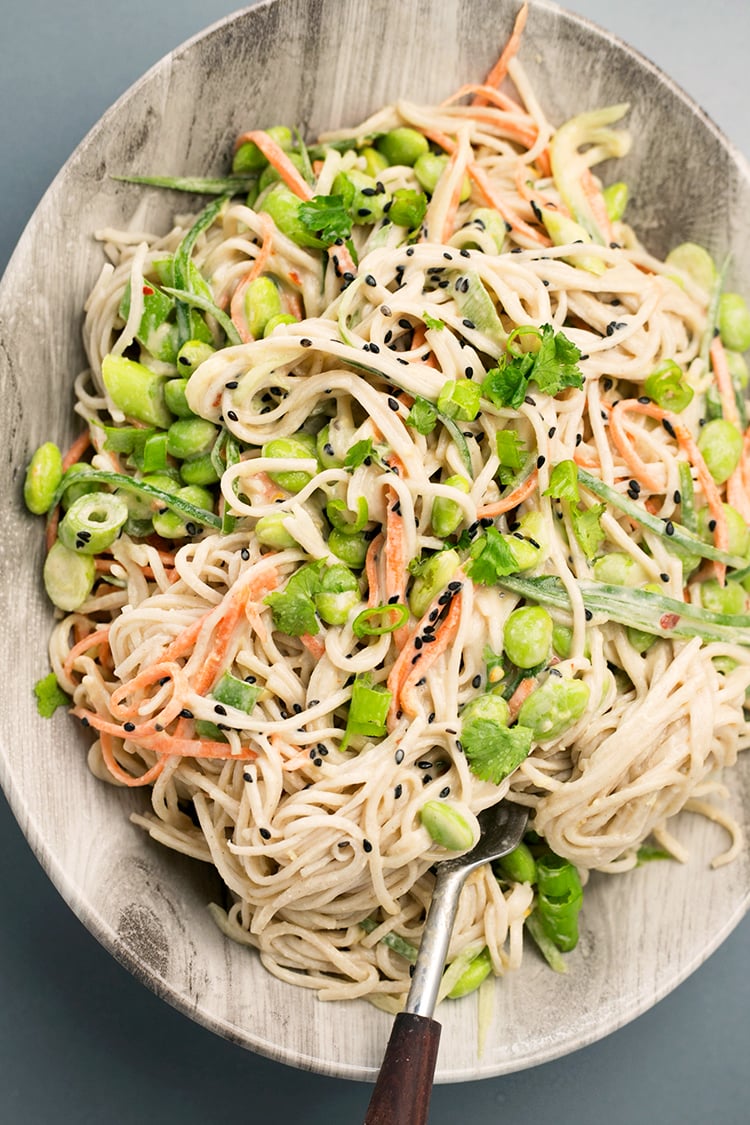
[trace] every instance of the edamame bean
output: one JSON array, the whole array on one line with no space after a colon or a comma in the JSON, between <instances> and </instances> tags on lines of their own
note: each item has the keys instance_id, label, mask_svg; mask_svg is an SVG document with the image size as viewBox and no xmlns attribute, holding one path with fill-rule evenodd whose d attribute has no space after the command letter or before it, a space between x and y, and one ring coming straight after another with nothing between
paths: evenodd
<instances>
[{"instance_id":1,"label":"edamame bean","mask_svg":"<svg viewBox=\"0 0 750 1125\"><path fill-rule=\"evenodd\" d=\"M347 536L333 527L328 538L328 547L332 553L353 569L361 569L364 565L369 544L362 533Z\"/></svg>"},{"instance_id":2,"label":"edamame bean","mask_svg":"<svg viewBox=\"0 0 750 1125\"><path fill-rule=\"evenodd\" d=\"M492 963L491 956L486 946L469 964L453 987L447 995L452 999L457 999L476 991L492 970Z\"/></svg>"},{"instance_id":3,"label":"edamame bean","mask_svg":"<svg viewBox=\"0 0 750 1125\"><path fill-rule=\"evenodd\" d=\"M234 156L232 167L232 171L237 174L251 173L265 168L268 162L265 156L254 142L245 142L237 150ZM272 137L281 148L288 151L291 147L293 140L291 130L286 126L273 126L264 131Z\"/></svg>"},{"instance_id":4,"label":"edamame bean","mask_svg":"<svg viewBox=\"0 0 750 1125\"><path fill-rule=\"evenodd\" d=\"M219 476L213 464L210 453L204 453L183 461L180 467L180 476L185 485L192 485L207 486L218 482Z\"/></svg>"},{"instance_id":5,"label":"edamame bean","mask_svg":"<svg viewBox=\"0 0 750 1125\"><path fill-rule=\"evenodd\" d=\"M708 292L713 288L717 279L717 273L715 265L711 256L705 248L693 242L685 242L676 247L667 255L666 263L676 267L684 272L697 284Z\"/></svg>"},{"instance_id":6,"label":"edamame bean","mask_svg":"<svg viewBox=\"0 0 750 1125\"><path fill-rule=\"evenodd\" d=\"M708 422L701 429L697 444L712 477L717 484L724 483L733 473L739 462L742 450L742 436L737 428L731 423L723 419L715 419Z\"/></svg>"},{"instance_id":7,"label":"edamame bean","mask_svg":"<svg viewBox=\"0 0 750 1125\"><path fill-rule=\"evenodd\" d=\"M578 915L582 906L583 894L579 875L576 868L568 861L553 853L539 857L537 864L537 909L545 930L558 948L564 952L572 950L578 942Z\"/></svg>"},{"instance_id":8,"label":"edamame bean","mask_svg":"<svg viewBox=\"0 0 750 1125\"><path fill-rule=\"evenodd\" d=\"M244 304L246 318L249 330L253 339L258 339L265 335L266 326L270 320L281 315L281 302L278 288L271 278L266 276L261 276L254 279L249 285L245 293Z\"/></svg>"},{"instance_id":9,"label":"edamame bean","mask_svg":"<svg viewBox=\"0 0 750 1125\"><path fill-rule=\"evenodd\" d=\"M728 292L721 295L718 307L717 323L723 345L728 348L738 352L743 352L750 348L750 311L744 299L740 294Z\"/></svg>"},{"instance_id":10,"label":"edamame bean","mask_svg":"<svg viewBox=\"0 0 750 1125\"><path fill-rule=\"evenodd\" d=\"M716 579L710 579L700 584L700 592L701 604L703 608L715 613L730 615L744 614L747 599L745 591L739 583L728 581L721 587Z\"/></svg>"},{"instance_id":11,"label":"edamame bean","mask_svg":"<svg viewBox=\"0 0 750 1125\"><path fill-rule=\"evenodd\" d=\"M382 183L378 186L377 181L358 169L350 169L346 172L340 172L333 181L332 193L343 197L354 224L374 224L384 217L385 207L390 200L390 195L384 191Z\"/></svg>"},{"instance_id":12,"label":"edamame bean","mask_svg":"<svg viewBox=\"0 0 750 1125\"><path fill-rule=\"evenodd\" d=\"M172 416L166 405L164 394L165 377L156 373L139 363L122 356L107 354L102 361L102 376L108 394L115 407L128 417L162 429L167 429L172 421Z\"/></svg>"},{"instance_id":13,"label":"edamame bean","mask_svg":"<svg viewBox=\"0 0 750 1125\"><path fill-rule=\"evenodd\" d=\"M189 522L183 522L184 517L170 509L157 513L152 517L153 526L156 533L167 539L176 539L199 534L204 529ZM176 491L175 495L183 498L197 507L213 512L214 498L210 491L198 485L189 485Z\"/></svg>"},{"instance_id":14,"label":"edamame bean","mask_svg":"<svg viewBox=\"0 0 750 1125\"><path fill-rule=\"evenodd\" d=\"M425 194L412 189L401 188L394 191L388 212L388 216L392 223L413 230L417 229L423 220L427 206L427 198Z\"/></svg>"},{"instance_id":15,"label":"edamame bean","mask_svg":"<svg viewBox=\"0 0 750 1125\"><path fill-rule=\"evenodd\" d=\"M431 515L432 528L436 536L443 538L453 534L463 519L464 513L458 503L443 496L437 496L433 503ZM443 482L447 486L452 487L467 495L470 491L470 482L458 473L449 477Z\"/></svg>"},{"instance_id":16,"label":"edamame bean","mask_svg":"<svg viewBox=\"0 0 750 1125\"><path fill-rule=\"evenodd\" d=\"M536 880L536 862L527 844L522 842L507 855L497 860L493 865L493 869L497 877L501 877L513 882L533 884Z\"/></svg>"},{"instance_id":17,"label":"edamame bean","mask_svg":"<svg viewBox=\"0 0 750 1125\"><path fill-rule=\"evenodd\" d=\"M75 611L85 602L92 590L96 577L96 565L93 556L83 554L68 548L57 539L47 555L43 570L43 579L46 591L53 604L65 612Z\"/></svg>"},{"instance_id":18,"label":"edamame bean","mask_svg":"<svg viewBox=\"0 0 750 1125\"><path fill-rule=\"evenodd\" d=\"M390 165L400 165L413 166L418 158L429 151L428 142L424 135L409 127L399 127L381 136L376 142L376 148L383 154Z\"/></svg>"},{"instance_id":19,"label":"edamame bean","mask_svg":"<svg viewBox=\"0 0 750 1125\"><path fill-rule=\"evenodd\" d=\"M285 185L280 183L272 188L264 198L260 210L270 216L278 229L298 245L313 248L321 248L324 244L306 229L299 218L299 210L302 201L289 189Z\"/></svg>"},{"instance_id":20,"label":"edamame bean","mask_svg":"<svg viewBox=\"0 0 750 1125\"><path fill-rule=\"evenodd\" d=\"M180 460L184 460L200 455L209 451L213 445L218 435L218 429L215 425L203 418L195 417L180 419L172 423L168 430L167 449L170 455Z\"/></svg>"},{"instance_id":21,"label":"edamame bean","mask_svg":"<svg viewBox=\"0 0 750 1125\"><path fill-rule=\"evenodd\" d=\"M197 339L190 339L184 343L177 353L177 365L181 375L190 376L201 364L215 353L215 349L207 342Z\"/></svg>"},{"instance_id":22,"label":"edamame bean","mask_svg":"<svg viewBox=\"0 0 750 1125\"><path fill-rule=\"evenodd\" d=\"M530 569L539 564L545 556L548 550L547 532L544 518L540 511L531 511L522 516L515 531L511 534L501 536L509 547L516 561L519 571Z\"/></svg>"},{"instance_id":23,"label":"edamame bean","mask_svg":"<svg viewBox=\"0 0 750 1125\"><path fill-rule=\"evenodd\" d=\"M420 819L433 841L451 851L465 851L471 848L474 842L474 831L463 815L450 805L441 800L430 800L420 809Z\"/></svg>"},{"instance_id":24,"label":"edamame bean","mask_svg":"<svg viewBox=\"0 0 750 1125\"><path fill-rule=\"evenodd\" d=\"M563 659L567 659L571 655L573 633L572 629L567 626L555 623L553 626L552 644L554 652Z\"/></svg>"},{"instance_id":25,"label":"edamame bean","mask_svg":"<svg viewBox=\"0 0 750 1125\"><path fill-rule=\"evenodd\" d=\"M382 172L389 166L388 161L384 154L380 152L372 146L368 146L362 150L361 155L365 162L365 172L376 180Z\"/></svg>"},{"instance_id":26,"label":"edamame bean","mask_svg":"<svg viewBox=\"0 0 750 1125\"><path fill-rule=\"evenodd\" d=\"M725 353L728 368L735 387L744 390L747 386L750 377L747 364L743 355L739 352L726 348Z\"/></svg>"},{"instance_id":27,"label":"edamame bean","mask_svg":"<svg viewBox=\"0 0 750 1125\"><path fill-rule=\"evenodd\" d=\"M460 565L460 558L456 550L441 551L430 557L414 580L408 598L410 608L413 614L418 618L422 617L435 597L444 589Z\"/></svg>"},{"instance_id":28,"label":"edamame bean","mask_svg":"<svg viewBox=\"0 0 750 1125\"><path fill-rule=\"evenodd\" d=\"M543 684L529 695L521 706L518 717L519 724L531 728L534 738L540 741L547 741L559 736L581 717L588 703L590 692L587 684L581 680L554 676L550 676Z\"/></svg>"},{"instance_id":29,"label":"edamame bean","mask_svg":"<svg viewBox=\"0 0 750 1125\"><path fill-rule=\"evenodd\" d=\"M347 566L336 564L328 569L321 579L320 590L314 596L316 611L323 621L332 625L343 625L347 620L350 613L361 601L359 585L356 577Z\"/></svg>"},{"instance_id":30,"label":"edamame bean","mask_svg":"<svg viewBox=\"0 0 750 1125\"><path fill-rule=\"evenodd\" d=\"M275 439L265 444L262 449L263 456L271 458L307 459L317 459L317 455L315 438L311 435L301 432L291 437ZM297 494L313 479L309 472L290 470L268 473L272 481L288 491Z\"/></svg>"},{"instance_id":31,"label":"edamame bean","mask_svg":"<svg viewBox=\"0 0 750 1125\"><path fill-rule=\"evenodd\" d=\"M633 587L643 584L647 579L646 573L638 562L630 556L623 552L611 552L596 559L593 566L594 578L598 581L606 584Z\"/></svg>"},{"instance_id":32,"label":"edamame bean","mask_svg":"<svg viewBox=\"0 0 750 1125\"><path fill-rule=\"evenodd\" d=\"M296 546L296 541L283 525L283 519L288 518L285 514L279 513L261 517L255 525L255 536L261 544L280 550Z\"/></svg>"},{"instance_id":33,"label":"edamame bean","mask_svg":"<svg viewBox=\"0 0 750 1125\"><path fill-rule=\"evenodd\" d=\"M164 386L164 395L166 404L171 413L180 418L191 418L196 417L186 400L186 390L188 383L188 378L182 379L168 379Z\"/></svg>"},{"instance_id":34,"label":"edamame bean","mask_svg":"<svg viewBox=\"0 0 750 1125\"><path fill-rule=\"evenodd\" d=\"M24 501L30 512L40 515L48 512L63 475L61 451L53 442L45 442L35 451L28 465L24 485Z\"/></svg>"},{"instance_id":35,"label":"edamame bean","mask_svg":"<svg viewBox=\"0 0 750 1125\"><path fill-rule=\"evenodd\" d=\"M100 492L80 497L71 504L59 527L58 535L61 542L69 549L88 555L97 554L106 549L116 540L129 515L128 504L119 496L111 493Z\"/></svg>"},{"instance_id":36,"label":"edamame bean","mask_svg":"<svg viewBox=\"0 0 750 1125\"><path fill-rule=\"evenodd\" d=\"M482 720L492 722L504 727L508 725L510 717L510 708L503 696L489 692L475 697L464 708L461 715L462 724Z\"/></svg>"},{"instance_id":37,"label":"edamame bean","mask_svg":"<svg viewBox=\"0 0 750 1125\"><path fill-rule=\"evenodd\" d=\"M298 324L297 318L290 314L281 313L270 318L264 327L263 336L265 338L271 335L276 327L280 325L291 324Z\"/></svg>"},{"instance_id":38,"label":"edamame bean","mask_svg":"<svg viewBox=\"0 0 750 1125\"><path fill-rule=\"evenodd\" d=\"M526 669L538 666L548 659L552 641L553 622L550 615L544 608L537 606L525 606L512 612L505 623L504 630L504 646L507 656L517 667Z\"/></svg>"},{"instance_id":39,"label":"edamame bean","mask_svg":"<svg viewBox=\"0 0 750 1125\"><path fill-rule=\"evenodd\" d=\"M343 463L343 459L336 456L333 446L330 441L330 429L329 425L325 425L318 433L316 439L316 451L319 461L325 469L342 467Z\"/></svg>"},{"instance_id":40,"label":"edamame bean","mask_svg":"<svg viewBox=\"0 0 750 1125\"><path fill-rule=\"evenodd\" d=\"M433 194L441 177L446 169L449 159L446 155L438 155L428 152L420 156L414 164L414 172L419 183L429 195ZM471 194L471 182L466 174L463 179L460 195L460 203L468 200Z\"/></svg>"},{"instance_id":41,"label":"edamame bean","mask_svg":"<svg viewBox=\"0 0 750 1125\"><path fill-rule=\"evenodd\" d=\"M739 511L730 505L723 502L722 507L726 523L728 539L726 549L728 553L744 557L750 548L750 529ZM709 507L698 509L697 515L698 527L698 533L706 542L713 542L713 532L710 526L714 521Z\"/></svg>"},{"instance_id":42,"label":"edamame bean","mask_svg":"<svg viewBox=\"0 0 750 1125\"><path fill-rule=\"evenodd\" d=\"M655 643L657 636L632 626L626 627L626 634L629 644L642 656L646 653L651 646Z\"/></svg>"}]
</instances>

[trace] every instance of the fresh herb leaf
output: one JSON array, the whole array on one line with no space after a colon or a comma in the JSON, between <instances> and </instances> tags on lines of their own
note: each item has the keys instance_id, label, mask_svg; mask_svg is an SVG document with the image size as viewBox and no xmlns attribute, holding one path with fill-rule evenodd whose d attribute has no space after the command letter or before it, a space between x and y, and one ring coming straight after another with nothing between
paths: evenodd
<instances>
[{"instance_id":1,"label":"fresh herb leaf","mask_svg":"<svg viewBox=\"0 0 750 1125\"><path fill-rule=\"evenodd\" d=\"M533 365L533 357L528 353L521 359L512 359L495 368L489 370L481 385L482 395L498 407L508 407L517 410L523 402L526 395L528 383L528 371Z\"/></svg>"},{"instance_id":2,"label":"fresh herb leaf","mask_svg":"<svg viewBox=\"0 0 750 1125\"><path fill-rule=\"evenodd\" d=\"M637 867L649 862L663 860L674 860L674 856L665 849L647 844L643 844L638 848L637 855Z\"/></svg>"},{"instance_id":3,"label":"fresh herb leaf","mask_svg":"<svg viewBox=\"0 0 750 1125\"><path fill-rule=\"evenodd\" d=\"M407 424L414 427L420 434L425 435L431 433L435 426L437 421L437 411L435 406L428 400L420 396L416 396L414 403L406 419Z\"/></svg>"},{"instance_id":4,"label":"fresh herb leaf","mask_svg":"<svg viewBox=\"0 0 750 1125\"><path fill-rule=\"evenodd\" d=\"M581 355L580 350L561 332L555 333L551 325L547 324L541 327L541 347L535 355L533 368L529 378L537 385L542 392L553 396L566 387L571 386L579 388L583 387L583 377L577 365Z\"/></svg>"},{"instance_id":5,"label":"fresh herb leaf","mask_svg":"<svg viewBox=\"0 0 750 1125\"><path fill-rule=\"evenodd\" d=\"M40 716L47 718L51 717L58 707L71 705L71 699L59 686L56 675L52 672L40 680L34 685L34 693L36 697L37 709Z\"/></svg>"},{"instance_id":6,"label":"fresh herb leaf","mask_svg":"<svg viewBox=\"0 0 750 1125\"><path fill-rule=\"evenodd\" d=\"M588 559L592 559L606 536L601 526L601 516L606 510L606 504L600 502L587 509L582 509L576 506L570 506L570 516L575 536Z\"/></svg>"},{"instance_id":7,"label":"fresh herb leaf","mask_svg":"<svg viewBox=\"0 0 750 1125\"><path fill-rule=\"evenodd\" d=\"M344 460L344 467L348 469L354 469L360 466L369 458L374 456L373 440L368 438L357 442L348 450Z\"/></svg>"},{"instance_id":8,"label":"fresh herb leaf","mask_svg":"<svg viewBox=\"0 0 750 1125\"><path fill-rule=\"evenodd\" d=\"M579 500L580 496L578 485L578 471L575 462L571 460L564 460L554 466L551 473L549 487L542 493L555 499L566 500L576 504Z\"/></svg>"},{"instance_id":9,"label":"fresh herb leaf","mask_svg":"<svg viewBox=\"0 0 750 1125\"><path fill-rule=\"evenodd\" d=\"M532 732L530 728L522 726L507 727L494 720L480 717L465 721L461 731L461 742L472 773L481 779L499 784L525 760L531 750Z\"/></svg>"},{"instance_id":10,"label":"fresh herb leaf","mask_svg":"<svg viewBox=\"0 0 750 1125\"><path fill-rule=\"evenodd\" d=\"M423 312L422 317L425 324L428 329L442 330L445 326L444 322L441 319L433 317L426 312Z\"/></svg>"},{"instance_id":11,"label":"fresh herb leaf","mask_svg":"<svg viewBox=\"0 0 750 1125\"><path fill-rule=\"evenodd\" d=\"M275 629L290 636L315 635L319 630L313 596L320 591L321 573L324 563L320 561L302 567L291 576L284 591L272 593L264 599L264 604L271 606Z\"/></svg>"},{"instance_id":12,"label":"fresh herb leaf","mask_svg":"<svg viewBox=\"0 0 750 1125\"><path fill-rule=\"evenodd\" d=\"M329 196L316 196L300 205L298 213L301 224L308 232L318 238L327 246L334 244L339 238L348 239L351 233L352 221L347 209L342 195L331 195Z\"/></svg>"},{"instance_id":13,"label":"fresh herb leaf","mask_svg":"<svg viewBox=\"0 0 750 1125\"><path fill-rule=\"evenodd\" d=\"M467 572L474 582L486 585L494 585L500 577L509 575L518 571L518 563L509 545L493 525L487 529L486 533L474 540L470 549L471 561L468 566Z\"/></svg>"}]
</instances>

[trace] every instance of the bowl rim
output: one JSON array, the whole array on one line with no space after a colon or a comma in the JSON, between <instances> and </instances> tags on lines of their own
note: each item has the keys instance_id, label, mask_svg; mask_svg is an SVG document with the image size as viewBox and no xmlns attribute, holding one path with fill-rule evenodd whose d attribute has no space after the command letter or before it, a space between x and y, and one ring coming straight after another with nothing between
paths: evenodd
<instances>
[{"instance_id":1,"label":"bowl rim","mask_svg":"<svg viewBox=\"0 0 750 1125\"><path fill-rule=\"evenodd\" d=\"M43 828L31 813L22 787L16 781L4 749L0 744L0 785L16 820L35 857L68 907L98 942L141 983L188 1018L225 1039L272 1060L323 1075L370 1082L377 1076L377 1068L322 1059L254 1036L251 1030L242 1031L165 981L131 950L130 946L86 896L82 895L69 873L45 839ZM654 1006L683 982L711 956L750 911L750 885L724 923L695 954L675 967L673 961L661 975L659 985L611 1008L606 1019L592 1020L573 1044L559 1041L543 1044L537 1052L494 1065L457 1069L441 1066L435 1074L436 1084L463 1082L515 1073L570 1054L611 1034ZM163 55L121 93L79 141L46 188L28 220L0 278L0 308L4 301L17 261L22 257L26 242L32 239L37 214L74 164L109 127L118 110L168 65L189 52L194 46L254 12L271 8L284 0L260 0L255 4L238 8L203 28ZM750 161L693 97L646 55L603 26L550 0L529 0L530 15L535 8L553 13L614 46L657 80L703 123L750 186Z\"/></svg>"}]
</instances>

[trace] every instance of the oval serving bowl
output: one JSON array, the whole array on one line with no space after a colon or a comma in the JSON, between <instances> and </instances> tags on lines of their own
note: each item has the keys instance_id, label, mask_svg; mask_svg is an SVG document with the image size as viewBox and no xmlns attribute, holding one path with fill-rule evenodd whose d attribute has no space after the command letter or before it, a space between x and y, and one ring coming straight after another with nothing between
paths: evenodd
<instances>
[{"instance_id":1,"label":"oval serving bowl","mask_svg":"<svg viewBox=\"0 0 750 1125\"><path fill-rule=\"evenodd\" d=\"M102 265L101 251L91 234L103 226L125 226L138 208L138 229L166 230L172 213L201 205L198 200L114 182L114 173L220 174L229 162L233 138L245 128L297 122L304 136L358 120L399 95L423 102L439 101L463 82L483 78L507 37L518 5L516 0L368 0L272 0L224 20L161 61L108 111L61 170L27 227L0 286L0 377L3 386L2 429L7 449L1 498L4 570L1 612L13 657L1 718L0 777L20 825L54 884L91 932L140 979L186 1014L242 1045L292 1065L351 1078L374 1078L390 1027L390 1017L362 1001L330 1005L265 973L255 954L223 938L205 907L222 893L212 870L158 847L127 818L149 798L99 783L86 768L86 734L62 711L47 721L37 716L30 687L43 671L52 613L41 585L42 525L24 512L21 496L22 471L35 445L52 437L63 445L73 434L72 379L85 364L80 338L83 302ZM688 865L654 864L619 877L592 877L587 889L581 940L564 977L552 973L530 947L520 971L497 983L494 1017L481 1059L476 1052L476 996L443 1007L437 1081L455 1081L510 1072L551 1059L596 1040L650 1007L695 969L735 927L750 903L750 855L712 872L709 859L724 846L721 829L696 817L683 817L677 831L692 853ZM615 173L630 183L634 200L627 215L651 250L660 255L684 238L704 243L719 259L732 247L731 287L750 292L750 168L701 111L655 67L606 32L547 3L534 3L520 52L543 107L556 124L585 109L628 100L634 148ZM745 760L732 775L729 808L746 827L750 818L750 761ZM33 311L17 298L34 289Z\"/></svg>"}]
</instances>

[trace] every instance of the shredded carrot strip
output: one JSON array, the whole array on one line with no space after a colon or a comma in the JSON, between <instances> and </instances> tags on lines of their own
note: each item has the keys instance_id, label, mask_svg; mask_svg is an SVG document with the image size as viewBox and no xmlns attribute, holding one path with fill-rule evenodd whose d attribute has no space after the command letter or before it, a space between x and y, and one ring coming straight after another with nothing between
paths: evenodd
<instances>
[{"instance_id":1,"label":"shredded carrot strip","mask_svg":"<svg viewBox=\"0 0 750 1125\"><path fill-rule=\"evenodd\" d=\"M389 486L386 491L385 579L384 597L386 602L396 599L403 604L406 600L407 564L405 553L404 517L396 509L398 502L398 494ZM408 626L404 625L394 631L393 638L397 648L402 648L408 633Z\"/></svg>"},{"instance_id":2,"label":"shredded carrot strip","mask_svg":"<svg viewBox=\"0 0 750 1125\"><path fill-rule=\"evenodd\" d=\"M603 196L589 168L585 168L580 180L582 189L590 207L595 220L607 244L613 241L613 233Z\"/></svg>"},{"instance_id":3,"label":"shredded carrot strip","mask_svg":"<svg viewBox=\"0 0 750 1125\"><path fill-rule=\"evenodd\" d=\"M230 316L238 331L243 343L251 342L253 338L248 326L245 308L245 295L249 286L264 270L271 253L274 235L276 228L269 216L264 213L259 213L259 219L263 229L262 242L258 253L246 275L242 278L235 289L230 305Z\"/></svg>"},{"instance_id":4,"label":"shredded carrot strip","mask_svg":"<svg viewBox=\"0 0 750 1125\"><path fill-rule=\"evenodd\" d=\"M130 680L124 682L114 689L109 699L109 710L114 718L124 720L130 719L138 715L142 701L133 701L128 705L124 701L159 681L168 680L173 682L174 694L180 694L185 692L187 685L181 669L176 663L162 661L146 668ZM160 715L158 719L166 724L165 720ZM181 709L183 704L181 700L177 710Z\"/></svg>"},{"instance_id":5,"label":"shredded carrot strip","mask_svg":"<svg viewBox=\"0 0 750 1125\"><path fill-rule=\"evenodd\" d=\"M519 50L521 39L528 15L528 3L524 2L516 17L511 35L497 62L487 76L484 85L494 87L499 87L507 74L508 65ZM478 105L488 104L486 98L478 94L474 99L473 104Z\"/></svg>"},{"instance_id":6,"label":"shredded carrot strip","mask_svg":"<svg viewBox=\"0 0 750 1125\"><path fill-rule=\"evenodd\" d=\"M71 445L63 457L62 462L63 471L65 471L73 464L81 460L82 456L87 450L91 442L90 430L85 430Z\"/></svg>"},{"instance_id":7,"label":"shredded carrot strip","mask_svg":"<svg viewBox=\"0 0 750 1125\"><path fill-rule=\"evenodd\" d=\"M496 209L513 230L539 245L547 246L551 245L551 240L536 229L528 225L502 198L490 181L484 170L475 163L469 163L468 168L469 174L488 203Z\"/></svg>"},{"instance_id":8,"label":"shredded carrot strip","mask_svg":"<svg viewBox=\"0 0 750 1125\"><path fill-rule=\"evenodd\" d=\"M654 491L659 491L661 486L635 452L621 423L621 417L625 412L642 414L661 422L666 421L671 426L678 444L694 467L712 517L715 522L714 543L718 549L726 551L728 546L728 529L720 492L710 473L703 457L690 432L675 414L652 403L642 403L635 399L619 401L610 413L610 429L618 449L636 478ZM714 568L718 582L723 583L726 571L726 565L714 561Z\"/></svg>"},{"instance_id":9,"label":"shredded carrot strip","mask_svg":"<svg viewBox=\"0 0 750 1125\"><path fill-rule=\"evenodd\" d=\"M461 599L459 595L453 598L447 615L436 631L434 642L413 653L420 658L416 663L410 662L406 667L407 673L402 682L400 690L400 702L402 710L412 718L417 712L415 692L417 682L423 677L425 672L448 647L458 631L461 614Z\"/></svg>"},{"instance_id":10,"label":"shredded carrot strip","mask_svg":"<svg viewBox=\"0 0 750 1125\"><path fill-rule=\"evenodd\" d=\"M307 201L312 198L313 192L284 151L269 134L261 130L253 130L240 135L235 144L235 151L245 143L254 142L259 149L289 188L302 200Z\"/></svg>"},{"instance_id":11,"label":"shredded carrot strip","mask_svg":"<svg viewBox=\"0 0 750 1125\"><path fill-rule=\"evenodd\" d=\"M82 708L75 708L72 713L80 718L85 718L90 726L108 736L137 739L138 743L145 748L167 756L219 759L253 760L258 756L256 751L249 747L243 747L239 754L234 754L229 744L205 739L191 739L183 738L163 732L137 736L132 732L125 732L122 727L108 722L95 713Z\"/></svg>"},{"instance_id":12,"label":"shredded carrot strip","mask_svg":"<svg viewBox=\"0 0 750 1125\"><path fill-rule=\"evenodd\" d=\"M371 542L368 548L365 564L365 571L368 584L368 607L371 608L376 605L380 605L379 592L379 582L378 578L377 565L380 549L383 544L384 538L382 534L378 534Z\"/></svg>"},{"instance_id":13,"label":"shredded carrot strip","mask_svg":"<svg viewBox=\"0 0 750 1125\"><path fill-rule=\"evenodd\" d=\"M509 717L511 722L517 718L522 704L535 688L538 681L535 677L524 677L508 701L509 709Z\"/></svg>"},{"instance_id":14,"label":"shredded carrot strip","mask_svg":"<svg viewBox=\"0 0 750 1125\"><path fill-rule=\"evenodd\" d=\"M437 637L450 617L454 607L460 600L457 596L452 599L448 612L435 634L436 640L418 650L413 643L424 631L425 625L433 625L438 618L433 615L444 613L445 605L439 600L443 595L442 590L433 600L416 626L391 667L387 680L387 686L392 695L387 721L388 729L392 729L396 721L396 715L400 708L401 689L414 669L419 669L416 679L420 679L424 669L431 665L434 655L433 650L437 648L439 643ZM463 579L463 573L459 570L456 574L456 579Z\"/></svg>"},{"instance_id":15,"label":"shredded carrot strip","mask_svg":"<svg viewBox=\"0 0 750 1125\"><path fill-rule=\"evenodd\" d=\"M536 488L538 475L536 468L519 486L506 496L493 503L477 507L477 518L491 518L513 509L530 496Z\"/></svg>"},{"instance_id":16,"label":"shredded carrot strip","mask_svg":"<svg viewBox=\"0 0 750 1125\"><path fill-rule=\"evenodd\" d=\"M458 176L453 189L446 213L440 240L446 244L454 232L455 220L460 202L460 198L463 187L463 176ZM456 148L450 157L444 174L448 175L455 169L458 159L460 149Z\"/></svg>"},{"instance_id":17,"label":"shredded carrot strip","mask_svg":"<svg viewBox=\"0 0 750 1125\"><path fill-rule=\"evenodd\" d=\"M78 656L97 645L101 645L108 648L108 642L109 624L99 629L88 634L71 648L65 661L63 667L63 671L67 679L71 677L74 663Z\"/></svg>"},{"instance_id":18,"label":"shredded carrot strip","mask_svg":"<svg viewBox=\"0 0 750 1125\"><path fill-rule=\"evenodd\" d=\"M301 642L313 656L316 660L320 660L325 653L325 644L320 636L311 634L304 634L300 636Z\"/></svg>"},{"instance_id":19,"label":"shredded carrot strip","mask_svg":"<svg viewBox=\"0 0 750 1125\"><path fill-rule=\"evenodd\" d=\"M109 772L115 780L129 787L139 787L151 784L156 780L164 768L167 761L167 757L162 757L142 775L136 777L122 770L115 758L112 737L105 732L100 732L100 742L103 760Z\"/></svg>"},{"instance_id":20,"label":"shredded carrot strip","mask_svg":"<svg viewBox=\"0 0 750 1125\"><path fill-rule=\"evenodd\" d=\"M528 121L532 120L524 110L521 104L499 90L485 84L466 83L440 104L446 107L466 96L474 94L483 96L486 100L484 104L491 104L510 113L515 113L527 117Z\"/></svg>"},{"instance_id":21,"label":"shredded carrot strip","mask_svg":"<svg viewBox=\"0 0 750 1125\"><path fill-rule=\"evenodd\" d=\"M45 543L48 553L54 544L57 537L57 533L60 517L60 506L58 505L49 515L45 532Z\"/></svg>"}]
</instances>

